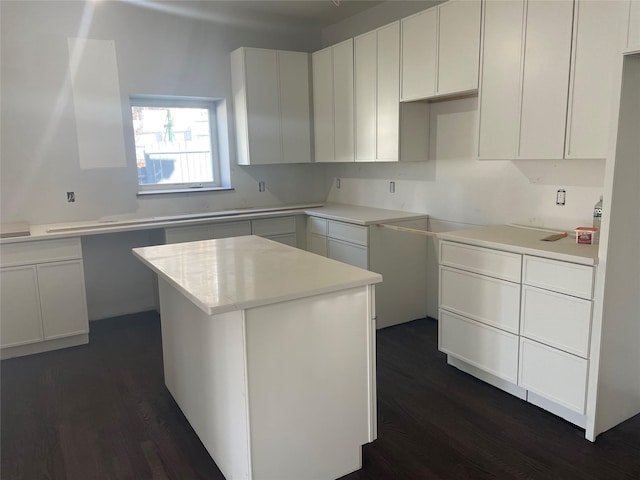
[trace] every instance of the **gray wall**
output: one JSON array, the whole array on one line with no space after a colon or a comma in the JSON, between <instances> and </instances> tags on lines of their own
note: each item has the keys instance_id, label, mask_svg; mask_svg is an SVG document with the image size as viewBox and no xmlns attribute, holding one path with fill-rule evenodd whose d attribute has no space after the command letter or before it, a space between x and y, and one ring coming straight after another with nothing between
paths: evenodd
<instances>
[{"instance_id":1,"label":"gray wall","mask_svg":"<svg viewBox=\"0 0 640 480\"><path fill-rule=\"evenodd\" d=\"M155 2L166 9L158 11L123 2L39 1L4 1L0 3L1 85L1 210L2 222L25 221L36 224L95 219L107 216L156 215L206 211L245 206L257 206L323 200L326 194L316 173L322 166L307 165L264 167L236 167L230 80L230 51L245 46L311 51L320 48L320 32L236 19L207 12L205 2ZM128 97L133 94L183 95L226 98L230 117L231 179L235 192L160 196L138 198ZM67 37L81 37L115 41L122 105L127 166L122 168L80 169L73 104L68 75ZM66 191L76 191L76 203L66 203ZM258 194L258 180L266 181L267 192ZM182 16L187 8L199 8L195 16Z\"/></svg>"}]
</instances>

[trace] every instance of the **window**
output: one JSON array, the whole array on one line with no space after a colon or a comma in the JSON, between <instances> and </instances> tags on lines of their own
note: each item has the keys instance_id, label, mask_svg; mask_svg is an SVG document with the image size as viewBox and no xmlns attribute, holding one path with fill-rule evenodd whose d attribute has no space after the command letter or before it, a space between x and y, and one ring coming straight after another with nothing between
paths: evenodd
<instances>
[{"instance_id":1,"label":"window","mask_svg":"<svg viewBox=\"0 0 640 480\"><path fill-rule=\"evenodd\" d=\"M138 188L140 193L162 193L178 191L183 192L190 189L214 189L228 187L228 182L224 182L221 175L220 138L225 138L220 134L219 109L225 103L219 100L184 97L143 97L139 96L130 98L137 168Z\"/></svg>"}]
</instances>

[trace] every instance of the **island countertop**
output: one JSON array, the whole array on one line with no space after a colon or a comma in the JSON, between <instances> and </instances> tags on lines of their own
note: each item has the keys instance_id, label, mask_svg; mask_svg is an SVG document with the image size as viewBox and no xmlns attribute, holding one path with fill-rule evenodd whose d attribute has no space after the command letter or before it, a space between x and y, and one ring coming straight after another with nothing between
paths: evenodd
<instances>
[{"instance_id":1,"label":"island countertop","mask_svg":"<svg viewBox=\"0 0 640 480\"><path fill-rule=\"evenodd\" d=\"M243 309L352 288L382 282L381 275L253 235L247 236L136 248L132 252L162 278L176 288L208 315Z\"/></svg>"}]
</instances>

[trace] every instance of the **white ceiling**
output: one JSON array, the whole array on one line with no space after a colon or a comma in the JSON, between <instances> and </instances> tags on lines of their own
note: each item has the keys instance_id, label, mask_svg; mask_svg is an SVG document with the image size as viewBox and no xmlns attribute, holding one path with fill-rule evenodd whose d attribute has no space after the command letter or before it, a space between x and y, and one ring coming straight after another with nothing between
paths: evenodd
<instances>
[{"instance_id":1,"label":"white ceiling","mask_svg":"<svg viewBox=\"0 0 640 480\"><path fill-rule=\"evenodd\" d=\"M165 12L230 24L249 21L304 27L323 28L338 22L384 2L384 0L334 0L309 0L170 0L123 0L129 3L139 6Z\"/></svg>"}]
</instances>

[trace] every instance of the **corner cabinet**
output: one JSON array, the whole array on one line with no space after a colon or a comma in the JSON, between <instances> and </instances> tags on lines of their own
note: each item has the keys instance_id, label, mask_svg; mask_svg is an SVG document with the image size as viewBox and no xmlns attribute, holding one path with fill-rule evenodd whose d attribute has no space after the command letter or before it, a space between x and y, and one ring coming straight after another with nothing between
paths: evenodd
<instances>
[{"instance_id":1,"label":"corner cabinet","mask_svg":"<svg viewBox=\"0 0 640 480\"><path fill-rule=\"evenodd\" d=\"M237 144L237 160L239 165L283 164L290 163L311 163L311 133L309 71L309 57L308 53L248 48L244 47L231 52L231 70Z\"/></svg>"},{"instance_id":2,"label":"corner cabinet","mask_svg":"<svg viewBox=\"0 0 640 480\"><path fill-rule=\"evenodd\" d=\"M587 423L586 410L595 267L526 254L522 254L442 240L440 249L439 349L448 355L448 362L456 367L585 428Z\"/></svg>"},{"instance_id":3,"label":"corner cabinet","mask_svg":"<svg viewBox=\"0 0 640 480\"><path fill-rule=\"evenodd\" d=\"M0 247L1 263L0 335L2 359L88 343L88 321L81 247L79 238L22 242L4 244Z\"/></svg>"},{"instance_id":4,"label":"corner cabinet","mask_svg":"<svg viewBox=\"0 0 640 480\"><path fill-rule=\"evenodd\" d=\"M267 218L210 223L165 228L164 244L177 243L251 235L256 235L295 247L298 247L297 228L297 216L281 216Z\"/></svg>"},{"instance_id":5,"label":"corner cabinet","mask_svg":"<svg viewBox=\"0 0 640 480\"><path fill-rule=\"evenodd\" d=\"M354 138L354 76L353 39L343 42L313 53L311 57L312 61L315 149L315 162L319 163L328 162L353 162L355 157Z\"/></svg>"},{"instance_id":6,"label":"corner cabinet","mask_svg":"<svg viewBox=\"0 0 640 480\"><path fill-rule=\"evenodd\" d=\"M481 0L470 1L452 0L401 20L402 73L401 92L401 101L409 101L444 96L461 95L477 91L478 87L479 54L481 15Z\"/></svg>"},{"instance_id":7,"label":"corner cabinet","mask_svg":"<svg viewBox=\"0 0 640 480\"><path fill-rule=\"evenodd\" d=\"M515 0L510 2L485 1L483 20L483 39L480 84L478 158L483 159L533 159L604 158L607 147L614 58L621 50L620 33L625 17L624 2L574 0Z\"/></svg>"},{"instance_id":8,"label":"corner cabinet","mask_svg":"<svg viewBox=\"0 0 640 480\"><path fill-rule=\"evenodd\" d=\"M314 216L309 216L307 220L307 251L381 274L384 281L376 286L376 295L377 329L425 317L427 313L426 297L427 283L425 264L427 260L427 246L421 236L392 230L375 225L363 225ZM426 230L426 219L411 221L406 225Z\"/></svg>"}]
</instances>

